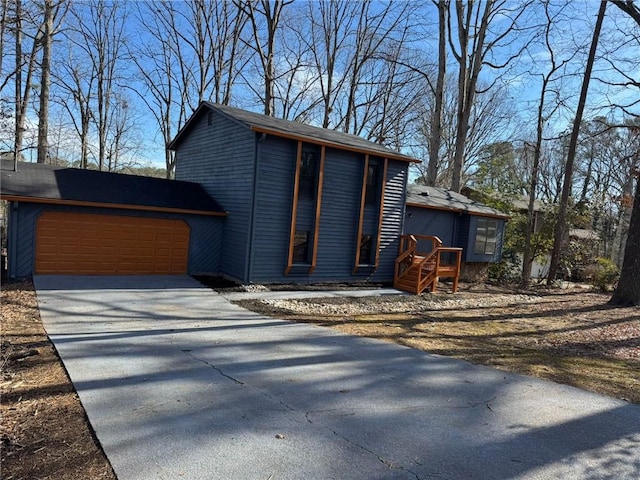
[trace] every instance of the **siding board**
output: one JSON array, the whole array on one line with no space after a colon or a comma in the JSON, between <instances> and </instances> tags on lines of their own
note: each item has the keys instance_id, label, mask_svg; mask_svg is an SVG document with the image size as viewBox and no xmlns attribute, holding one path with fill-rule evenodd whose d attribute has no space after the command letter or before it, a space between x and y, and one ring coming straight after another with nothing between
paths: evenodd
<instances>
[{"instance_id":1,"label":"siding board","mask_svg":"<svg viewBox=\"0 0 640 480\"><path fill-rule=\"evenodd\" d=\"M254 164L256 145L256 134L239 124L216 112L211 111L211 125L209 125L209 110L204 109L194 123L189 134L179 144L176 153L176 179L197 182L203 185L206 191L219 202L228 213L222 237L222 248L219 268L221 273L246 283L253 198ZM199 252L208 250L206 245L198 245L199 258L203 258ZM203 239L205 243L209 240Z\"/></svg>"},{"instance_id":2,"label":"siding board","mask_svg":"<svg viewBox=\"0 0 640 480\"><path fill-rule=\"evenodd\" d=\"M407 165L402 162L389 160L387 171L384 204L384 215L382 225L379 266L371 276L371 281L382 282L393 282L395 263L398 254L399 240L403 230L406 190L408 175Z\"/></svg>"},{"instance_id":3,"label":"siding board","mask_svg":"<svg viewBox=\"0 0 640 480\"><path fill-rule=\"evenodd\" d=\"M437 236L442 240L444 246L454 246L453 236L457 214L448 211L408 206L406 210L404 234L432 235Z\"/></svg>"}]
</instances>

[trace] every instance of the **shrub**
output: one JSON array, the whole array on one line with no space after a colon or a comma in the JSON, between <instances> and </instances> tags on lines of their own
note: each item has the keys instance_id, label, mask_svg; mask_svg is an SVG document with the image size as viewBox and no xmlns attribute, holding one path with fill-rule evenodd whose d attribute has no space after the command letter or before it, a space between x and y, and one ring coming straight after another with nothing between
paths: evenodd
<instances>
[{"instance_id":1,"label":"shrub","mask_svg":"<svg viewBox=\"0 0 640 480\"><path fill-rule=\"evenodd\" d=\"M595 272L593 273L592 284L602 292L606 292L611 285L615 284L619 277L620 272L616 264L607 258L598 258L595 267Z\"/></svg>"}]
</instances>

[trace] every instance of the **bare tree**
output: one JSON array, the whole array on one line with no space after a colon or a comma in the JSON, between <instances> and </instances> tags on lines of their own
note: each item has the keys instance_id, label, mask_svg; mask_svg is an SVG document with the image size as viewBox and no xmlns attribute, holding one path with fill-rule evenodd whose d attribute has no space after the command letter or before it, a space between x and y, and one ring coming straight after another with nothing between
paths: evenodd
<instances>
[{"instance_id":1,"label":"bare tree","mask_svg":"<svg viewBox=\"0 0 640 480\"><path fill-rule=\"evenodd\" d=\"M129 56L136 68L142 87L134 90L154 117L164 145L168 144L176 133L184 124L190 111L196 108L200 101L210 99L218 103L228 104L231 100L235 82L245 63L244 46L240 40L247 23L247 16L231 2L205 2L201 1L185 4L165 0L161 2L152 1L138 4L137 14L140 27L148 33L143 41L131 46ZM167 178L171 176L174 168L174 153L165 147L165 162Z\"/></svg>"},{"instance_id":2,"label":"bare tree","mask_svg":"<svg viewBox=\"0 0 640 480\"><path fill-rule=\"evenodd\" d=\"M543 28L543 41L549 60L548 71L539 75L541 79L540 91L537 108L536 137L533 147L533 161L530 173L529 194L523 256L522 275L521 282L523 287L528 287L530 283L531 272L534 255L532 240L534 234L535 220L535 202L537 194L540 171L540 162L543 151L544 127L560 106L559 99L560 92L552 88L554 78L558 72L562 70L575 54L563 59L558 57L552 42L551 33L563 9L562 7L552 14L549 3L544 2L544 13L546 21ZM556 101L549 107L548 103L548 95L554 96Z\"/></svg>"},{"instance_id":3,"label":"bare tree","mask_svg":"<svg viewBox=\"0 0 640 480\"><path fill-rule=\"evenodd\" d=\"M191 88L186 90L190 108L194 109L204 100L213 100L217 103L228 103L231 98L231 90L242 64L240 38L248 19L244 12L236 7L230 2L212 2L200 0L185 3L184 8L172 5L166 10L165 23L171 30L172 42L168 42L168 47L174 49L181 62L187 60L190 66L185 72L192 77L186 82ZM176 20L182 18L182 23Z\"/></svg>"},{"instance_id":4,"label":"bare tree","mask_svg":"<svg viewBox=\"0 0 640 480\"><path fill-rule=\"evenodd\" d=\"M9 19L8 0L1 0L0 5L0 72L0 76L5 77L5 79L0 85L0 93L8 79L3 70L5 54L5 39L7 35L8 28L7 27Z\"/></svg>"},{"instance_id":5,"label":"bare tree","mask_svg":"<svg viewBox=\"0 0 640 480\"><path fill-rule=\"evenodd\" d=\"M242 10L250 21L254 41L243 40L249 47L255 51L261 66L263 93L261 97L264 107L264 115L275 116L274 91L274 85L276 78L275 60L276 50L276 36L281 26L282 13L285 7L294 1L292 0L269 0L234 0L237 6ZM263 30L267 32L264 39L261 33Z\"/></svg>"},{"instance_id":6,"label":"bare tree","mask_svg":"<svg viewBox=\"0 0 640 480\"><path fill-rule=\"evenodd\" d=\"M114 99L122 85L126 83L124 58L125 34L124 28L126 15L123 5L117 1L95 0L88 0L83 2L71 2L67 19L62 30L63 38L68 48L61 48L53 69L56 91L55 99L67 113L80 141L80 154L79 163L81 168L87 168L92 151L90 139L94 132L97 139L95 160L99 170L108 169L108 153L112 128L110 122L113 117Z\"/></svg>"},{"instance_id":7,"label":"bare tree","mask_svg":"<svg viewBox=\"0 0 640 480\"><path fill-rule=\"evenodd\" d=\"M434 106L431 116L431 124L430 133L428 137L428 164L425 179L425 184L431 186L435 186L437 180L440 163L440 153L442 141L442 131L444 92L446 76L446 72L447 56L446 51L447 33L447 17L450 7L450 0L439 0L434 2L438 10L438 64L436 85L432 92L434 97Z\"/></svg>"},{"instance_id":8,"label":"bare tree","mask_svg":"<svg viewBox=\"0 0 640 480\"><path fill-rule=\"evenodd\" d=\"M465 145L470 126L470 117L478 87L479 75L484 65L496 70L504 68L521 53L526 45L526 40L519 49L501 61L493 61L492 56L513 34L519 31L518 22L528 6L528 2L513 9L508 9L506 1L487 0L483 2L455 0L454 15L449 15L448 33L450 49L458 66L457 81L458 88L456 140L452 173L451 189L459 192L462 186L463 178ZM451 16L455 22L455 29L451 25Z\"/></svg>"},{"instance_id":9,"label":"bare tree","mask_svg":"<svg viewBox=\"0 0 640 480\"><path fill-rule=\"evenodd\" d=\"M43 19L41 30L42 34L41 38L42 46L42 58L40 66L41 74L38 119L38 144L37 163L46 163L49 149L48 136L49 104L51 84L51 69L52 49L53 39L56 32L54 21L60 12L61 8L66 11L66 3L64 0L54 4L54 0L44 0Z\"/></svg>"},{"instance_id":10,"label":"bare tree","mask_svg":"<svg viewBox=\"0 0 640 480\"><path fill-rule=\"evenodd\" d=\"M191 78L188 73L191 67L188 57L181 54L182 45L175 20L177 3L168 1L158 2L151 1L139 4L137 13L140 26L146 31L153 42L147 40L135 45L129 53L130 60L137 66L137 73L141 80L142 88L135 90L154 117L165 146L170 142L187 117L187 105L188 91L191 87ZM174 152L165 147L165 165L167 178L171 177L175 164Z\"/></svg>"},{"instance_id":11,"label":"bare tree","mask_svg":"<svg viewBox=\"0 0 640 480\"><path fill-rule=\"evenodd\" d=\"M96 74L92 62L83 62L77 54L77 49L73 48L76 44L77 40L73 38L73 33L70 29L64 33L69 46L66 57L59 58L55 75L55 82L58 88L57 102L61 104L71 122L80 142L80 150L79 167L86 169L88 165L90 152L89 141L91 123L93 116L93 103L95 91Z\"/></svg>"},{"instance_id":12,"label":"bare tree","mask_svg":"<svg viewBox=\"0 0 640 480\"><path fill-rule=\"evenodd\" d=\"M471 178L477 167L483 147L490 144L507 140L513 137L514 124L512 120L514 115L513 106L508 100L504 90L496 86L483 94L475 97L469 120L470 127L468 131L464 155L465 160L463 176ZM451 79L445 83L440 133L440 149L438 155L438 167L435 185L447 188L451 185L457 134L457 87ZM423 101L427 104L424 108L425 114L419 119L418 136L424 145L429 146L429 137L432 131L431 123L434 98L426 95ZM425 182L427 173L424 164L417 166L421 175L419 182ZM416 157L429 156L422 149L418 149Z\"/></svg>"},{"instance_id":13,"label":"bare tree","mask_svg":"<svg viewBox=\"0 0 640 480\"><path fill-rule=\"evenodd\" d=\"M378 7L370 0L363 0L359 5L355 28L354 47L346 70L346 101L340 122L336 126L345 132L357 134L361 134L366 128L366 113L371 104L371 95L363 101L360 100L363 88L370 86L373 77L367 75L371 70L371 63L382 57L389 42L395 42L398 30L403 35L407 27L407 22L411 21L410 14L413 10L413 5L409 2L403 2L396 4L390 2L374 14L373 10Z\"/></svg>"},{"instance_id":14,"label":"bare tree","mask_svg":"<svg viewBox=\"0 0 640 480\"><path fill-rule=\"evenodd\" d=\"M15 69L11 76L14 80L15 86L15 119L14 142L14 168L17 169L17 163L23 153L23 145L26 128L27 111L32 90L32 81L37 65L37 56L41 48L43 31L42 20L37 10L24 9L21 0L14 0L14 17L13 21L15 42ZM30 51L25 52L24 45L25 38L32 43Z\"/></svg>"},{"instance_id":15,"label":"bare tree","mask_svg":"<svg viewBox=\"0 0 640 480\"><path fill-rule=\"evenodd\" d=\"M566 226L567 213L569 197L571 192L573 168L579 132L585 105L594 62L601 30L606 10L607 2L601 2L592 38L591 45L584 74L580 97L574 121L572 133L570 138L564 174L564 179L562 193L560 200L558 214L554 231L554 245L552 250L549 270L547 280L549 284L555 281L560 261Z\"/></svg>"},{"instance_id":16,"label":"bare tree","mask_svg":"<svg viewBox=\"0 0 640 480\"><path fill-rule=\"evenodd\" d=\"M141 142L136 135L136 120L132 111L129 100L121 92L114 95L113 107L110 112L111 117L108 122L109 128L109 141L106 146L106 153L107 167L108 171L118 171L135 165L135 157L139 150Z\"/></svg>"},{"instance_id":17,"label":"bare tree","mask_svg":"<svg viewBox=\"0 0 640 480\"><path fill-rule=\"evenodd\" d=\"M323 128L330 128L339 93L346 80L345 75L339 75L349 51L351 26L357 16L358 10L358 3L345 0L321 0L317 2L307 2L305 15L309 18L310 33L306 31L306 24L302 24L298 30L301 43L311 54L310 64L319 89L320 97L319 102L321 106L320 122Z\"/></svg>"}]
</instances>

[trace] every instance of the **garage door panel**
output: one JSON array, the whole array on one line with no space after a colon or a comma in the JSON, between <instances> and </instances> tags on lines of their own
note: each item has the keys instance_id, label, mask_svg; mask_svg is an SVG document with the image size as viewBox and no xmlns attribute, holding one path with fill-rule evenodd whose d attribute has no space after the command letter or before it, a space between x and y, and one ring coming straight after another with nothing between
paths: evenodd
<instances>
[{"instance_id":1,"label":"garage door panel","mask_svg":"<svg viewBox=\"0 0 640 480\"><path fill-rule=\"evenodd\" d=\"M187 272L189 234L189 227L184 221L142 217L134 217L66 212L45 212L38 220L36 232L36 273L95 274L183 274Z\"/></svg>"}]
</instances>

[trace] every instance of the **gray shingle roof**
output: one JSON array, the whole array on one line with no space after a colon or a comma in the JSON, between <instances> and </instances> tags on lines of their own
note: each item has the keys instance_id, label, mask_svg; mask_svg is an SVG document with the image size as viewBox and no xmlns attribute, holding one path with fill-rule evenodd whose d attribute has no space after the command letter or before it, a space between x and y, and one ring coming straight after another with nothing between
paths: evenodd
<instances>
[{"instance_id":1,"label":"gray shingle roof","mask_svg":"<svg viewBox=\"0 0 640 480\"><path fill-rule=\"evenodd\" d=\"M502 218L509 218L509 216L498 210L476 201L456 192L436 187L417 185L408 185L406 201L407 205L453 211L479 215L490 216Z\"/></svg>"},{"instance_id":2,"label":"gray shingle roof","mask_svg":"<svg viewBox=\"0 0 640 480\"><path fill-rule=\"evenodd\" d=\"M189 131L193 120L204 110L212 110L218 112L235 121L253 130L270 134L323 144L337 148L342 148L408 162L420 162L418 160L355 135L305 124L273 117L228 106L206 102L202 102L188 121L169 145L170 149L175 149L185 134Z\"/></svg>"},{"instance_id":3,"label":"gray shingle roof","mask_svg":"<svg viewBox=\"0 0 640 480\"><path fill-rule=\"evenodd\" d=\"M46 200L103 204L112 204L116 206L141 207L149 207L162 210L186 210L208 214L224 214L224 209L197 183L114 173L29 163L19 163L17 172L13 172L13 161L2 160L0 190L3 198L39 201Z\"/></svg>"}]
</instances>

